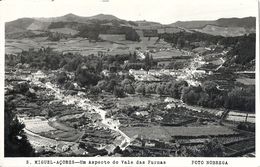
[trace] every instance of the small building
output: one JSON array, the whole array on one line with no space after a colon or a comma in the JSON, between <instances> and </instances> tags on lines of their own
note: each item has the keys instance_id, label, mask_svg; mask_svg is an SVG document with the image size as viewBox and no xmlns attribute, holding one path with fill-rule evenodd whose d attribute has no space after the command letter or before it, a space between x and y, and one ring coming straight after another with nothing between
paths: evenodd
<instances>
[{"instance_id":1,"label":"small building","mask_svg":"<svg viewBox=\"0 0 260 167\"><path fill-rule=\"evenodd\" d=\"M64 152L69 151L70 147L69 145L62 144L58 144L56 147L57 151L62 152Z\"/></svg>"},{"instance_id":2,"label":"small building","mask_svg":"<svg viewBox=\"0 0 260 167\"><path fill-rule=\"evenodd\" d=\"M145 147L155 147L155 143L151 142L152 141L148 141L146 142L145 143Z\"/></svg>"},{"instance_id":3,"label":"small building","mask_svg":"<svg viewBox=\"0 0 260 167\"><path fill-rule=\"evenodd\" d=\"M105 69L106 70L104 70L100 73L104 76L109 77L110 75L110 71Z\"/></svg>"},{"instance_id":4,"label":"small building","mask_svg":"<svg viewBox=\"0 0 260 167\"><path fill-rule=\"evenodd\" d=\"M134 75L146 75L147 73L148 72L142 69L138 70L130 69L129 72L129 74Z\"/></svg>"},{"instance_id":5,"label":"small building","mask_svg":"<svg viewBox=\"0 0 260 167\"><path fill-rule=\"evenodd\" d=\"M105 148L104 149L109 153L107 154L112 154L116 148L116 146L112 144L105 146Z\"/></svg>"},{"instance_id":6,"label":"small building","mask_svg":"<svg viewBox=\"0 0 260 167\"><path fill-rule=\"evenodd\" d=\"M43 78L45 78L45 74L41 71L37 71L34 75L34 78L38 79Z\"/></svg>"},{"instance_id":7,"label":"small building","mask_svg":"<svg viewBox=\"0 0 260 167\"><path fill-rule=\"evenodd\" d=\"M132 141L131 144L132 146L141 147L142 147L142 142L140 140L136 139Z\"/></svg>"},{"instance_id":8,"label":"small building","mask_svg":"<svg viewBox=\"0 0 260 167\"><path fill-rule=\"evenodd\" d=\"M147 111L136 111L135 114L137 116L145 117L149 115L149 112Z\"/></svg>"}]
</instances>

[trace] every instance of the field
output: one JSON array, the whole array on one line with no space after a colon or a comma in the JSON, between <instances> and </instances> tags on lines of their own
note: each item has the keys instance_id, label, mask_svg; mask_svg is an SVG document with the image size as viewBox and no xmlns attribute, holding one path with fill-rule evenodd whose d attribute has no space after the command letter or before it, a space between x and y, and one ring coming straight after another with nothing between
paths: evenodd
<instances>
[{"instance_id":1,"label":"field","mask_svg":"<svg viewBox=\"0 0 260 167\"><path fill-rule=\"evenodd\" d=\"M59 122L55 121L51 121L49 122L50 126L54 127L56 129L64 131L73 131L74 129L70 127L66 126L63 124Z\"/></svg>"},{"instance_id":2,"label":"field","mask_svg":"<svg viewBox=\"0 0 260 167\"><path fill-rule=\"evenodd\" d=\"M226 119L232 121L237 121L244 122L246 120L246 116L248 115L247 120L247 122L255 123L255 114L251 114L239 112L235 112L231 111L231 113L230 111Z\"/></svg>"},{"instance_id":3,"label":"field","mask_svg":"<svg viewBox=\"0 0 260 167\"><path fill-rule=\"evenodd\" d=\"M157 52L153 54L153 58L155 59L170 58L178 56L182 56L182 52L178 50L172 50L170 51L163 51Z\"/></svg>"},{"instance_id":4,"label":"field","mask_svg":"<svg viewBox=\"0 0 260 167\"><path fill-rule=\"evenodd\" d=\"M123 98L118 99L117 103L117 107L119 108L125 106L147 106L149 104L157 103L159 97L144 97L136 95L132 96L130 96Z\"/></svg>"},{"instance_id":5,"label":"field","mask_svg":"<svg viewBox=\"0 0 260 167\"><path fill-rule=\"evenodd\" d=\"M241 78L237 78L236 81L245 85L255 85L255 79L242 77Z\"/></svg>"},{"instance_id":6,"label":"field","mask_svg":"<svg viewBox=\"0 0 260 167\"><path fill-rule=\"evenodd\" d=\"M45 37L35 37L37 38L25 39L6 39L5 48L6 48L5 53L10 54L14 54L22 52L24 50L28 50L31 48L38 49L42 47L48 47L52 48L57 51L64 53L69 52L75 53L79 53L85 56L92 54L96 55L100 52L106 55L127 54L130 52L134 52L136 48L140 48L143 50L156 48L171 48L170 45L161 40L157 42L157 38L151 38L149 41L147 37L142 38L140 42L129 41L123 40L115 40L99 42L91 42L85 38L68 38L67 40L63 39L59 41L50 41ZM153 54L155 59L164 58L171 58L175 56L181 56L185 54L178 50L172 50L168 51L160 51Z\"/></svg>"},{"instance_id":7,"label":"field","mask_svg":"<svg viewBox=\"0 0 260 167\"><path fill-rule=\"evenodd\" d=\"M50 121L49 123L52 128L53 126L53 130L45 131L43 131L40 133L42 136L57 140L73 142L77 141L83 134L83 132L80 133L73 128L69 127L64 124L61 123L57 121Z\"/></svg>"},{"instance_id":8,"label":"field","mask_svg":"<svg viewBox=\"0 0 260 167\"><path fill-rule=\"evenodd\" d=\"M24 119L22 120L25 125L26 129L32 132L37 133L45 132L53 130L57 130L56 129L52 127L48 124L48 120L39 117L39 118Z\"/></svg>"},{"instance_id":9,"label":"field","mask_svg":"<svg viewBox=\"0 0 260 167\"><path fill-rule=\"evenodd\" d=\"M42 47L48 47L52 48L57 51L64 53L69 52L75 53L79 53L85 56L92 54L97 55L99 51L100 52L104 52L105 54L109 54L113 55L118 54L127 54L132 51L134 51L136 45L135 44L131 47L127 48L121 46L125 46L125 43L121 44L110 42L89 42L89 40L83 38L79 38L69 39L67 40L63 39L57 42L49 41L46 40L46 38L33 38L31 39L21 39L23 40L15 39L7 39L5 45L7 54L13 54L22 52L24 50L28 50L31 48L38 49Z\"/></svg>"},{"instance_id":10,"label":"field","mask_svg":"<svg viewBox=\"0 0 260 167\"><path fill-rule=\"evenodd\" d=\"M50 29L51 32L55 32L65 34L69 34L74 35L78 33L78 31L68 28L53 28L55 29Z\"/></svg>"},{"instance_id":11,"label":"field","mask_svg":"<svg viewBox=\"0 0 260 167\"><path fill-rule=\"evenodd\" d=\"M55 131L41 133L41 135L49 138L62 141L75 142L79 140L79 139L83 134L83 132L80 133L74 130L75 131L67 131L69 132L57 130Z\"/></svg>"},{"instance_id":12,"label":"field","mask_svg":"<svg viewBox=\"0 0 260 167\"><path fill-rule=\"evenodd\" d=\"M210 136L227 135L231 135L236 134L238 133L228 128L221 126L211 126L191 127L179 127L159 126L152 126L150 127L128 127L122 128L122 131L128 135L129 137L142 136L147 139L156 139L169 140L174 136L191 136L195 137L200 136Z\"/></svg>"},{"instance_id":13,"label":"field","mask_svg":"<svg viewBox=\"0 0 260 167\"><path fill-rule=\"evenodd\" d=\"M197 31L208 34L215 35L219 35L227 37L236 36L241 36L247 33L248 33L250 32L245 29L246 28L240 27L225 27L210 25L205 26L204 28L200 29L194 29Z\"/></svg>"}]
</instances>

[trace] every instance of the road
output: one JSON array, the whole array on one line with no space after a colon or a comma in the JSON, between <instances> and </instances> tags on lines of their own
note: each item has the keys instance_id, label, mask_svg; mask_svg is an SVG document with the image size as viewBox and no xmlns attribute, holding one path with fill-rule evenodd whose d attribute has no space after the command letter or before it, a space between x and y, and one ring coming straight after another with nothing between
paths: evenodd
<instances>
[{"instance_id":1,"label":"road","mask_svg":"<svg viewBox=\"0 0 260 167\"><path fill-rule=\"evenodd\" d=\"M69 95L67 96L62 93L62 90L55 85L49 82L46 82L48 83L41 85L44 86L52 91L56 99L64 101L63 102L63 104L68 105L70 105L71 104L83 109L83 110L87 110L92 112L97 113L101 116L102 123L108 128L119 133L120 135L124 137L124 139L119 146L120 146L121 149L125 149L130 143L130 138L124 133L119 129L119 121L110 119L111 118L106 118L106 111L101 109L100 110L100 106L98 106L92 102L88 99L82 97L78 95L74 95L74 96ZM33 77L34 74L32 74L31 81L36 83L40 83L39 82L38 78ZM47 77L45 74L43 77Z\"/></svg>"}]
</instances>

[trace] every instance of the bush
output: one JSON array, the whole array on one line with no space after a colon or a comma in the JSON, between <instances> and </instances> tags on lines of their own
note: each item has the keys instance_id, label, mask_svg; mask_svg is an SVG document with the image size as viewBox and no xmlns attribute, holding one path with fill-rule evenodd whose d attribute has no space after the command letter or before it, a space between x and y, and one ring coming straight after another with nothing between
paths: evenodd
<instances>
[{"instance_id":1,"label":"bush","mask_svg":"<svg viewBox=\"0 0 260 167\"><path fill-rule=\"evenodd\" d=\"M63 85L67 79L68 78L66 73L64 72L62 72L58 74L57 77L57 83L61 85Z\"/></svg>"},{"instance_id":2,"label":"bush","mask_svg":"<svg viewBox=\"0 0 260 167\"><path fill-rule=\"evenodd\" d=\"M97 94L101 93L101 89L97 86L93 86L95 87L91 87L89 91L91 93L89 94L95 95L99 95Z\"/></svg>"},{"instance_id":3,"label":"bush","mask_svg":"<svg viewBox=\"0 0 260 167\"><path fill-rule=\"evenodd\" d=\"M134 94L135 93L135 89L134 88L131 84L128 84L124 86L124 91L129 94Z\"/></svg>"},{"instance_id":4,"label":"bush","mask_svg":"<svg viewBox=\"0 0 260 167\"><path fill-rule=\"evenodd\" d=\"M116 86L114 89L113 94L117 97L121 98L125 96L125 95L124 91L122 87Z\"/></svg>"},{"instance_id":5,"label":"bush","mask_svg":"<svg viewBox=\"0 0 260 167\"><path fill-rule=\"evenodd\" d=\"M247 122L242 122L238 124L237 127L238 129L252 132L255 132L255 124Z\"/></svg>"}]
</instances>

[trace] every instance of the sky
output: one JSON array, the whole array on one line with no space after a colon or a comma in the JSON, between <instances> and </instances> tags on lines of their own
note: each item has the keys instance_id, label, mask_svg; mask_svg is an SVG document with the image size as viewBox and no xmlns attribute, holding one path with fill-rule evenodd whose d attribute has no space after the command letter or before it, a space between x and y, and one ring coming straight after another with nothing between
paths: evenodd
<instances>
[{"instance_id":1,"label":"sky","mask_svg":"<svg viewBox=\"0 0 260 167\"><path fill-rule=\"evenodd\" d=\"M165 24L169 24L178 21L201 20L213 20L221 18L257 16L257 0L0 0L0 10L1 14L0 16L3 21L10 21L24 17L56 17L71 13L81 16L92 16L98 14L111 14L121 19L134 21L139 20L144 20L158 22Z\"/></svg>"}]
</instances>

